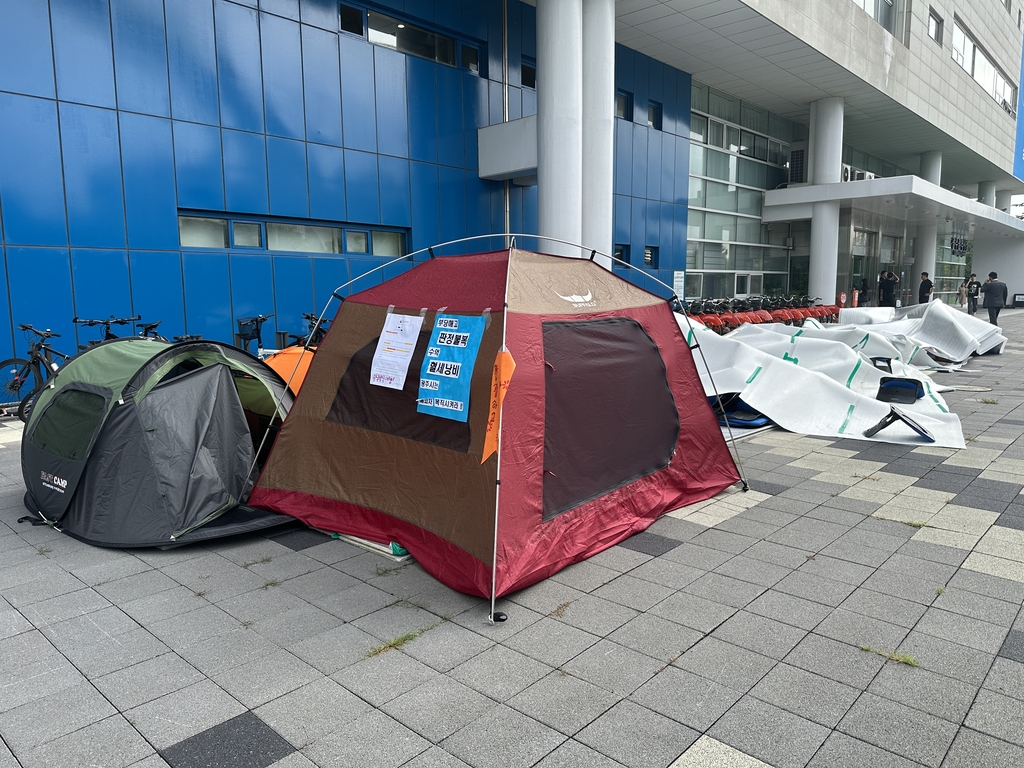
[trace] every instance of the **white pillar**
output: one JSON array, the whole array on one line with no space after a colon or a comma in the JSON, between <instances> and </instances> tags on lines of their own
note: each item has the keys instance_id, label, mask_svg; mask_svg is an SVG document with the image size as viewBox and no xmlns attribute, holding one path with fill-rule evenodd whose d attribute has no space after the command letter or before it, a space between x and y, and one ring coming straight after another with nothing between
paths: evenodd
<instances>
[{"instance_id":1,"label":"white pillar","mask_svg":"<svg viewBox=\"0 0 1024 768\"><path fill-rule=\"evenodd\" d=\"M1012 192L1008 190L997 191L995 197L996 201L995 206L998 210L1009 213L1012 203Z\"/></svg>"},{"instance_id":2,"label":"white pillar","mask_svg":"<svg viewBox=\"0 0 1024 768\"><path fill-rule=\"evenodd\" d=\"M906 276L907 284L901 288L910 290L912 296L916 296L916 290L920 282L920 276L922 272L927 272L933 283L935 282L936 270L937 236L937 222L933 220L918 225L917 232L914 243L914 271Z\"/></svg>"},{"instance_id":3,"label":"white pillar","mask_svg":"<svg viewBox=\"0 0 1024 768\"><path fill-rule=\"evenodd\" d=\"M809 295L831 304L835 299L837 287L839 223L839 201L817 202L812 205L809 276ZM844 101L841 97L831 97L814 102L814 133L811 138L814 155L813 184L839 183L841 179Z\"/></svg>"},{"instance_id":4,"label":"white pillar","mask_svg":"<svg viewBox=\"0 0 1024 768\"><path fill-rule=\"evenodd\" d=\"M937 185L941 185L942 163L942 153L938 151L930 151L921 154L920 161L920 178Z\"/></svg>"},{"instance_id":5,"label":"white pillar","mask_svg":"<svg viewBox=\"0 0 1024 768\"><path fill-rule=\"evenodd\" d=\"M538 213L538 234L580 244L582 230L582 0L537 0L537 31ZM580 256L580 250L556 243L541 241L542 248L553 253Z\"/></svg>"},{"instance_id":6,"label":"white pillar","mask_svg":"<svg viewBox=\"0 0 1024 768\"><path fill-rule=\"evenodd\" d=\"M582 245L610 255L613 245L614 110L615 8L614 0L583 0L582 19L583 44L582 57L583 68L582 115ZM598 256L597 261L608 268L612 267L610 259Z\"/></svg>"},{"instance_id":7,"label":"white pillar","mask_svg":"<svg viewBox=\"0 0 1024 768\"><path fill-rule=\"evenodd\" d=\"M986 205L994 207L996 204L996 195L995 182L991 181L984 181L979 183L978 190L978 201Z\"/></svg>"}]
</instances>

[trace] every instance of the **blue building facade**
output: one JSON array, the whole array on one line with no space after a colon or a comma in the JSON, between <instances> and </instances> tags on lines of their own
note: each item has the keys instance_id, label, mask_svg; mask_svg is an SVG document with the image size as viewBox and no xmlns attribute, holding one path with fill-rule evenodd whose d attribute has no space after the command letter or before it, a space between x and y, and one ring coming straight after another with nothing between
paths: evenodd
<instances>
[{"instance_id":1,"label":"blue building facade","mask_svg":"<svg viewBox=\"0 0 1024 768\"><path fill-rule=\"evenodd\" d=\"M55 347L65 352L96 334L74 327L71 318L142 315L145 321L163 320L160 331L231 341L237 317L275 313L264 337L270 347L274 330L298 333L306 327L301 313L322 309L337 286L356 280L343 293L359 290L410 267L407 261L373 272L395 255L449 240L504 231L505 184L478 178L476 129L503 120L501 0L384 0L373 5L305 0L0 0L0 228L5 269L0 278L0 356L25 352L19 322L62 333ZM649 271L667 284L685 266L690 76L619 45L616 57L616 87L631 96L630 115L616 122L615 243L631 261L643 267L646 250ZM511 0L508 4L508 119L536 112L535 9ZM370 41L367 12L396 19L455 43L454 62L444 63ZM511 231L536 233L536 187L509 186ZM453 253L501 246L500 237L444 250ZM639 272L623 275L665 293ZM652 124L648 103L657 104L659 125ZM361 14L361 34L353 27L352 12Z\"/></svg>"}]
</instances>

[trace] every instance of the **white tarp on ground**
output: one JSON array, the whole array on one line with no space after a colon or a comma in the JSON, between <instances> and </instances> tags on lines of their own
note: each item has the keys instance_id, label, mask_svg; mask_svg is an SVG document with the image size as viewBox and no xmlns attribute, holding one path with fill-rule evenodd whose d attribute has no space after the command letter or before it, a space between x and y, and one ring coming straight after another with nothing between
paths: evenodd
<instances>
[{"instance_id":1,"label":"white tarp on ground","mask_svg":"<svg viewBox=\"0 0 1024 768\"><path fill-rule=\"evenodd\" d=\"M706 395L738 393L744 402L787 430L803 434L832 437L846 437L898 443L925 444L925 440L901 421L885 428L869 439L862 434L890 413L890 404L875 399L883 376L910 378L920 381L926 395L914 403L898 406L934 435L936 446L961 448L965 445L959 418L950 412L928 376L916 367L899 362L899 348L903 345L874 332L861 332L855 339L848 329L823 328L809 321L803 329L778 324L746 325L723 337L679 314L676 319L691 346L700 343L694 354ZM870 357L893 357L891 374L873 367ZM826 338L830 332L840 332L847 338Z\"/></svg>"},{"instance_id":2,"label":"white tarp on ground","mask_svg":"<svg viewBox=\"0 0 1024 768\"><path fill-rule=\"evenodd\" d=\"M862 327L870 325L870 330L889 336L901 336L909 339L935 356L954 362L963 362L973 354L982 354L994 350L1000 353L1007 340L999 328L976 317L955 309L941 302L930 302L903 308L857 308L840 310L839 327L850 326Z\"/></svg>"}]
</instances>

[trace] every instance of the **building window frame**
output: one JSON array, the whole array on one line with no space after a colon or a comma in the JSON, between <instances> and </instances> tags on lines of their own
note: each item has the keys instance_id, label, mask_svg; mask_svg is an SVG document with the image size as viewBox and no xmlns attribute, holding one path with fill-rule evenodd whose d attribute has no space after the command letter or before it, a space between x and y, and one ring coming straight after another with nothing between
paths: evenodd
<instances>
[{"instance_id":1,"label":"building window frame","mask_svg":"<svg viewBox=\"0 0 1024 768\"><path fill-rule=\"evenodd\" d=\"M930 7L927 25L928 36L941 47L943 43L943 28L944 24L943 19L934 9Z\"/></svg>"}]
</instances>

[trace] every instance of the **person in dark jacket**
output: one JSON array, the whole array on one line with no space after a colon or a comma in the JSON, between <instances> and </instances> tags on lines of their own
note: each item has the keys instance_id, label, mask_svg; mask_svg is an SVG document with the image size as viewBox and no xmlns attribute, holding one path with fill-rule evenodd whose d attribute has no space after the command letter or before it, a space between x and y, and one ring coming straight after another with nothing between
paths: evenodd
<instances>
[{"instance_id":1,"label":"person in dark jacket","mask_svg":"<svg viewBox=\"0 0 1024 768\"><path fill-rule=\"evenodd\" d=\"M921 282L919 288L919 304L930 302L935 283L929 279L929 274L926 272L921 272Z\"/></svg>"},{"instance_id":2,"label":"person in dark jacket","mask_svg":"<svg viewBox=\"0 0 1024 768\"><path fill-rule=\"evenodd\" d=\"M1000 309L1005 306L1008 295L1007 285L999 280L996 272L993 271L988 274L988 279L982 284L980 291L983 297L983 305L988 311L990 324L996 325Z\"/></svg>"},{"instance_id":3,"label":"person in dark jacket","mask_svg":"<svg viewBox=\"0 0 1024 768\"><path fill-rule=\"evenodd\" d=\"M896 287L899 281L898 277L890 271L883 271L879 279L879 307L896 307Z\"/></svg>"},{"instance_id":4,"label":"person in dark jacket","mask_svg":"<svg viewBox=\"0 0 1024 768\"><path fill-rule=\"evenodd\" d=\"M982 283L977 280L977 275L973 272L967 282L967 308L968 314L973 315L977 312L978 304L978 300Z\"/></svg>"}]
</instances>

